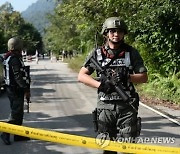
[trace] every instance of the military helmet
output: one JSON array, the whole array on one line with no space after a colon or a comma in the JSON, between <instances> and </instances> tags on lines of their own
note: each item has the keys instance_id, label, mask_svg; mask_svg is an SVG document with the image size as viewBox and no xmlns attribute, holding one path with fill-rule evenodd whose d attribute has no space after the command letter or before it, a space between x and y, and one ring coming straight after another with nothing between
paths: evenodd
<instances>
[{"instance_id":1,"label":"military helmet","mask_svg":"<svg viewBox=\"0 0 180 154\"><path fill-rule=\"evenodd\" d=\"M104 34L108 32L108 29L118 28L124 30L124 33L127 34L127 26L123 20L122 20L118 17L109 17L111 18L107 18L104 23L102 27L101 35L102 34Z\"/></svg>"},{"instance_id":2,"label":"military helmet","mask_svg":"<svg viewBox=\"0 0 180 154\"><path fill-rule=\"evenodd\" d=\"M18 38L16 37L12 37L14 38L10 38L8 41L8 50L12 50L12 51L16 50L21 51L23 47L23 45L22 41Z\"/></svg>"}]
</instances>

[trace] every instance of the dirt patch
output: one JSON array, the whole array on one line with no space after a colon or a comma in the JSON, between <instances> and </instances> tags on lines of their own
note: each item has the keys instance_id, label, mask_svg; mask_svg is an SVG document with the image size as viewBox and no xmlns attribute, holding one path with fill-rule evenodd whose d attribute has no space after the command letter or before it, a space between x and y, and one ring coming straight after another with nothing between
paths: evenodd
<instances>
[{"instance_id":1,"label":"dirt patch","mask_svg":"<svg viewBox=\"0 0 180 154\"><path fill-rule=\"evenodd\" d=\"M157 99L156 98L152 98L144 96L140 96L140 100L141 102L150 106L154 105L158 105L170 108L170 109L179 110L180 110L180 104L176 104L170 101Z\"/></svg>"}]
</instances>

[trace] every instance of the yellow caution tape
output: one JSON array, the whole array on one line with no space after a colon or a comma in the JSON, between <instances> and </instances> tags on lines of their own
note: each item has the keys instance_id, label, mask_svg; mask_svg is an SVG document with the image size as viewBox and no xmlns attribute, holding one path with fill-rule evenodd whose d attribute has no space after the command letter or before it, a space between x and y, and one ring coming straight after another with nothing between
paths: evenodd
<instances>
[{"instance_id":1,"label":"yellow caution tape","mask_svg":"<svg viewBox=\"0 0 180 154\"><path fill-rule=\"evenodd\" d=\"M30 137L30 138L42 140L47 141L64 144L89 148L105 150L121 152L125 152L137 154L180 154L180 148L174 147L170 147L158 146L143 144L123 143L113 142L115 141L104 140L81 136L66 134L53 131L39 129L22 126L14 125L2 122L0 122L0 131L23 136Z\"/></svg>"}]
</instances>

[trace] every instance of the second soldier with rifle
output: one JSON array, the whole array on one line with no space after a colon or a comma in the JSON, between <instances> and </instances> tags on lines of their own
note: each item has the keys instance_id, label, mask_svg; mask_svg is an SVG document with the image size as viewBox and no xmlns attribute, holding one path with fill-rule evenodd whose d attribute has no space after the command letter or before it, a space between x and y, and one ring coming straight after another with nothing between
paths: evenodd
<instances>
[{"instance_id":1,"label":"second soldier with rifle","mask_svg":"<svg viewBox=\"0 0 180 154\"><path fill-rule=\"evenodd\" d=\"M125 43L124 37L128 32L127 26L123 20L118 17L109 17L103 24L101 33L104 37L105 41L101 47L98 47L91 52L80 70L78 76L78 80L86 85L97 89L98 97L97 107L93 113L93 120L95 125L96 131L100 134L107 134L112 141L118 138L131 138L131 141L134 142L136 137L140 136L141 126L141 119L138 115L139 98L138 94L135 89L133 83L145 83L148 79L147 74L147 70L145 66L142 58L137 50L131 46ZM91 75L96 70L99 80L94 79ZM103 154L117 154L117 152L104 150Z\"/></svg>"},{"instance_id":2,"label":"second soldier with rifle","mask_svg":"<svg viewBox=\"0 0 180 154\"><path fill-rule=\"evenodd\" d=\"M22 125L23 121L24 111L24 97L29 100L30 98L30 81L28 76L29 72L26 72L26 68L22 59L22 54L23 44L22 40L17 37L13 37L8 40L8 51L5 56L4 59L4 71L7 94L10 102L10 107L11 111L8 122L9 124ZM1 137L2 141L7 145L11 145L10 138L10 134L5 132L4 131L1 135ZM14 135L14 141L19 141L30 140L28 139L30 138L17 135Z\"/></svg>"}]
</instances>

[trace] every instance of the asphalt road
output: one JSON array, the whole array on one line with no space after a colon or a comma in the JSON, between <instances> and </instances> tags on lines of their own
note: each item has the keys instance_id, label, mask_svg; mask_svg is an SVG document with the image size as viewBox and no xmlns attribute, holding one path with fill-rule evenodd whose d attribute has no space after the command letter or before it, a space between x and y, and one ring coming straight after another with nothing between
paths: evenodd
<instances>
[{"instance_id":1,"label":"asphalt road","mask_svg":"<svg viewBox=\"0 0 180 154\"><path fill-rule=\"evenodd\" d=\"M51 62L50 59L39 60L39 64L36 64L35 61L25 63L31 66L31 74L32 78L31 91L32 98L31 99L32 103L30 105L30 113L26 113L25 109L24 125L32 127L58 131L64 133L86 136L91 137L97 137L93 130L93 127L91 113L96 105L96 90L88 87L82 84L77 81L77 73L73 72L68 68L67 64L60 61L56 62L55 61ZM142 130L141 135L138 141L140 143L144 143L148 142L152 144L167 146L171 146L180 147L180 127L176 124L148 109L140 105L139 115L142 119ZM48 142L37 140L32 140L24 142L12 142L12 145L9 146L5 145L0 140L0 153L13 154L29 154L33 153L44 154L57 154L95 154L102 153L102 150L97 150L65 145ZM0 95L0 121L6 121L8 117L9 113L9 103L5 93Z\"/></svg>"}]
</instances>

